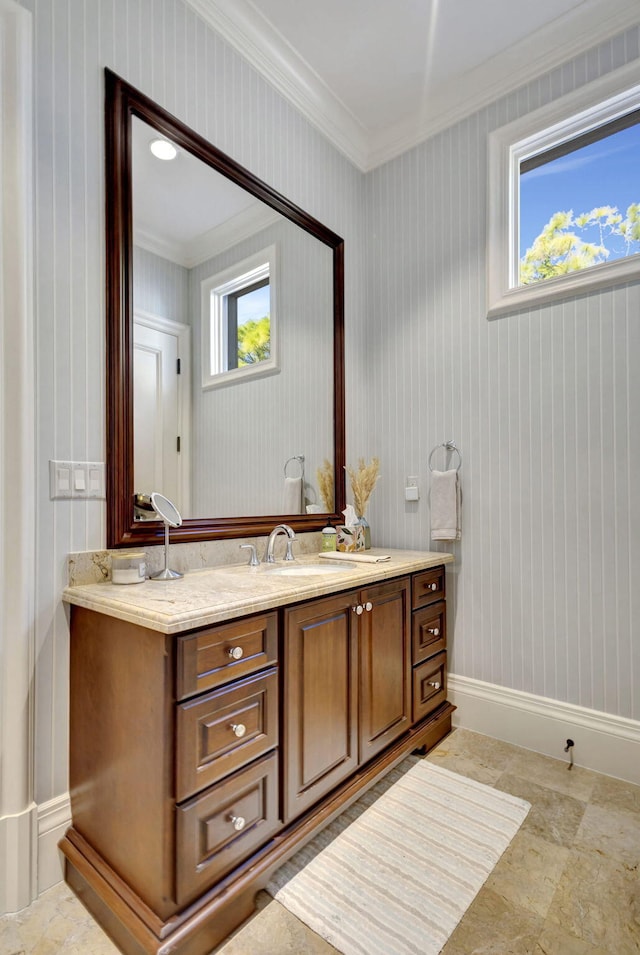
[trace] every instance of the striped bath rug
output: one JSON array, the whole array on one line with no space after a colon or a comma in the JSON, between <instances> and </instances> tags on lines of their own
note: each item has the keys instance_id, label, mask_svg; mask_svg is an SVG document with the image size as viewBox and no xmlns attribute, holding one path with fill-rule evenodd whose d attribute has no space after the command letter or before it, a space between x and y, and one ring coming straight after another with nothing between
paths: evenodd
<instances>
[{"instance_id":1,"label":"striped bath rug","mask_svg":"<svg viewBox=\"0 0 640 955\"><path fill-rule=\"evenodd\" d=\"M530 804L411 755L329 825L275 873L265 890L344 955L438 955L528 813Z\"/></svg>"}]
</instances>

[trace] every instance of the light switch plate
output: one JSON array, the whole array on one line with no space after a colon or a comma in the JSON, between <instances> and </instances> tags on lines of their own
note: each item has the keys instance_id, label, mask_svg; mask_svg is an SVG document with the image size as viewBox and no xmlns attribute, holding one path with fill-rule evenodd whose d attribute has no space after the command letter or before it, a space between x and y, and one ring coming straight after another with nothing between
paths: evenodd
<instances>
[{"instance_id":1,"label":"light switch plate","mask_svg":"<svg viewBox=\"0 0 640 955\"><path fill-rule=\"evenodd\" d=\"M51 500L68 499L105 499L105 490L104 462L80 462L49 460L49 484Z\"/></svg>"}]
</instances>

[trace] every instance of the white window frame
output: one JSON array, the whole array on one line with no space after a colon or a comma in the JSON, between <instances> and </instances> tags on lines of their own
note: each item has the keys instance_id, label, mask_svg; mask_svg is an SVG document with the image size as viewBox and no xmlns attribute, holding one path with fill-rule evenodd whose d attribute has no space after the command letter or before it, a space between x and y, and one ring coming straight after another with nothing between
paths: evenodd
<instances>
[{"instance_id":1,"label":"white window frame","mask_svg":"<svg viewBox=\"0 0 640 955\"><path fill-rule=\"evenodd\" d=\"M640 106L640 62L635 62L517 120L489 134L488 226L487 231L487 311L490 318L518 310L543 305L568 296L637 279L640 273L640 255L600 264L561 276L518 287L519 265L519 189L520 163L527 158L548 150L576 136L613 120Z\"/></svg>"},{"instance_id":2,"label":"white window frame","mask_svg":"<svg viewBox=\"0 0 640 955\"><path fill-rule=\"evenodd\" d=\"M256 378L279 373L277 341L277 293L276 246L272 245L206 279L201 282L202 389L206 390ZM270 299L270 358L256 364L220 371L213 370L223 367L227 341L227 327L224 304L226 296L260 280L269 277Z\"/></svg>"}]
</instances>

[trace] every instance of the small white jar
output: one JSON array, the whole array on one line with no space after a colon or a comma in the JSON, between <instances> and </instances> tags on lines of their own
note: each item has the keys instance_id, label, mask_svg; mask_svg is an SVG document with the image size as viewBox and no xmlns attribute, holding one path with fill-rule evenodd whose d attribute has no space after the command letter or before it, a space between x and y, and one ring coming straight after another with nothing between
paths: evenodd
<instances>
[{"instance_id":1,"label":"small white jar","mask_svg":"<svg viewBox=\"0 0 640 955\"><path fill-rule=\"evenodd\" d=\"M146 554L143 552L127 552L120 554L112 554L111 563L111 575L112 583L117 584L132 584L144 582L146 575Z\"/></svg>"}]
</instances>

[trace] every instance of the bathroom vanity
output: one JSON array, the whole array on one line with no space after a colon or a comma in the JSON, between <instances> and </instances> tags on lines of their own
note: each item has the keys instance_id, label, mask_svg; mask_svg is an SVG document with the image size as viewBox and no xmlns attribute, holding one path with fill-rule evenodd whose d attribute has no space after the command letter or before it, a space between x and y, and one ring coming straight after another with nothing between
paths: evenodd
<instances>
[{"instance_id":1,"label":"bathroom vanity","mask_svg":"<svg viewBox=\"0 0 640 955\"><path fill-rule=\"evenodd\" d=\"M453 707L446 700L445 564L453 560L451 554L388 551L391 560L375 564L301 559L293 565L220 567L188 573L182 580L121 587L106 583L69 587L64 595L71 608L70 788L73 824L62 841L67 881L126 955L170 953L206 955L252 912L255 896L277 867L413 749L428 750L450 730Z\"/></svg>"}]
</instances>

